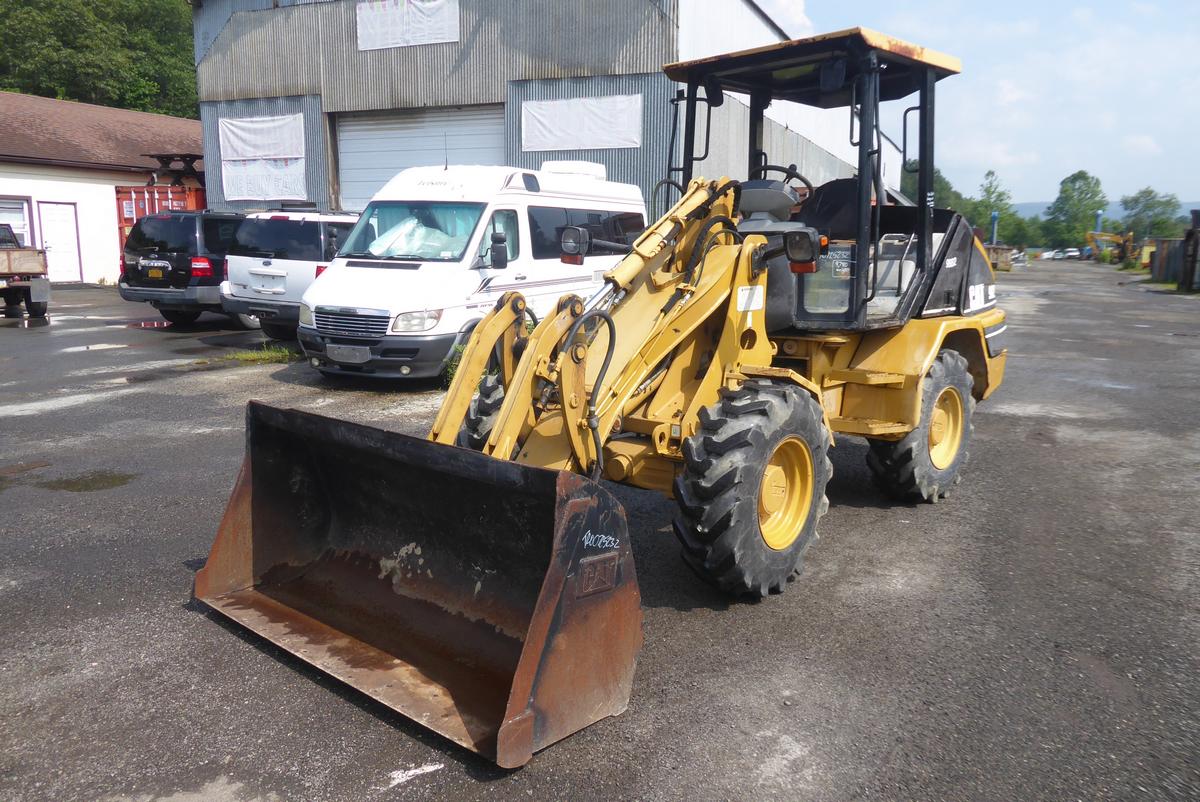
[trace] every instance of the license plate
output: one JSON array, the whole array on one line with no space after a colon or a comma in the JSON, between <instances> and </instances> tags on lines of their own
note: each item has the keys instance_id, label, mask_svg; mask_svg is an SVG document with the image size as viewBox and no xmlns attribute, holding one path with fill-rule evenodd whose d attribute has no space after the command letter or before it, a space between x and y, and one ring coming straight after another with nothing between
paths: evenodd
<instances>
[{"instance_id":1,"label":"license plate","mask_svg":"<svg viewBox=\"0 0 1200 802\"><path fill-rule=\"evenodd\" d=\"M252 278L252 288L256 291L263 293L280 294L286 292L286 277L282 276L269 276L259 275Z\"/></svg>"},{"instance_id":2,"label":"license plate","mask_svg":"<svg viewBox=\"0 0 1200 802\"><path fill-rule=\"evenodd\" d=\"M327 356L331 359L335 361L353 364L362 364L367 362L371 359L371 355L369 347L363 346L353 346L331 344L327 346Z\"/></svg>"},{"instance_id":3,"label":"license plate","mask_svg":"<svg viewBox=\"0 0 1200 802\"><path fill-rule=\"evenodd\" d=\"M8 281L4 279L0 279L0 289L7 288L8 284Z\"/></svg>"},{"instance_id":4,"label":"license plate","mask_svg":"<svg viewBox=\"0 0 1200 802\"><path fill-rule=\"evenodd\" d=\"M147 270L147 274L148 278L157 279L161 279L164 274L162 269L158 268L151 268Z\"/></svg>"}]
</instances>

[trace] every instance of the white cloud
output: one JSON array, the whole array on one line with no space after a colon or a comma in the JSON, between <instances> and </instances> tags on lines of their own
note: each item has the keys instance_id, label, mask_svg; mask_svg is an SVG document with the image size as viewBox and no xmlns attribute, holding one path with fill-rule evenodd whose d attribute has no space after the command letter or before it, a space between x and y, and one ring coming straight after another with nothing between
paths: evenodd
<instances>
[{"instance_id":1,"label":"white cloud","mask_svg":"<svg viewBox=\"0 0 1200 802\"><path fill-rule=\"evenodd\" d=\"M798 38L810 35L814 32L813 23L807 15L805 9L805 0L758 0L759 5L771 18L793 38Z\"/></svg>"},{"instance_id":2,"label":"white cloud","mask_svg":"<svg viewBox=\"0 0 1200 802\"><path fill-rule=\"evenodd\" d=\"M1138 156L1154 156L1162 153L1162 148L1153 136L1146 134L1133 134L1123 137L1122 143L1127 151L1133 155Z\"/></svg>"},{"instance_id":3,"label":"white cloud","mask_svg":"<svg viewBox=\"0 0 1200 802\"><path fill-rule=\"evenodd\" d=\"M1014 81L1007 79L1002 79L997 82L997 94L996 99L998 104L1002 106L1012 106L1032 98L1032 95Z\"/></svg>"}]
</instances>

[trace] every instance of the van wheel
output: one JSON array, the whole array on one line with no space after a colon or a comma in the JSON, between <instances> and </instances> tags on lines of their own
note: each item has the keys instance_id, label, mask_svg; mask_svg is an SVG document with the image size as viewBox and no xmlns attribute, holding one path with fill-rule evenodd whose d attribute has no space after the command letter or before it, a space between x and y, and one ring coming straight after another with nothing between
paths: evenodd
<instances>
[{"instance_id":1,"label":"van wheel","mask_svg":"<svg viewBox=\"0 0 1200 802\"><path fill-rule=\"evenodd\" d=\"M245 314L236 314L230 316L238 328L244 330L259 330L262 326L257 316Z\"/></svg>"},{"instance_id":2,"label":"van wheel","mask_svg":"<svg viewBox=\"0 0 1200 802\"><path fill-rule=\"evenodd\" d=\"M171 310L159 310L162 317L170 323L174 325L189 325L195 323L202 313L195 311Z\"/></svg>"}]
</instances>

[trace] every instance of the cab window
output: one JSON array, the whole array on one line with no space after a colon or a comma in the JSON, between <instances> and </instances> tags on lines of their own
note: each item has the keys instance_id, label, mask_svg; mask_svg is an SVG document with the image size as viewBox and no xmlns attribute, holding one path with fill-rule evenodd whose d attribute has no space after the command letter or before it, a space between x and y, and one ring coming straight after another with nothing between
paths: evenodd
<instances>
[{"instance_id":1,"label":"cab window","mask_svg":"<svg viewBox=\"0 0 1200 802\"><path fill-rule=\"evenodd\" d=\"M355 224L338 222L326 222L325 227L325 238L324 259L329 260L334 258L341 246L347 239Z\"/></svg>"},{"instance_id":2,"label":"cab window","mask_svg":"<svg viewBox=\"0 0 1200 802\"><path fill-rule=\"evenodd\" d=\"M593 238L631 245L644 228L644 217L639 213L586 209L571 209L547 207L529 207L530 234L534 259L558 259L561 252L561 230L568 225L585 227Z\"/></svg>"},{"instance_id":3,"label":"cab window","mask_svg":"<svg viewBox=\"0 0 1200 802\"><path fill-rule=\"evenodd\" d=\"M497 210L493 214L483 233L479 248L479 255L487 259L491 245L491 237L493 233L502 233L506 236L508 260L513 261L518 257L520 250L520 240L517 211L512 210Z\"/></svg>"}]
</instances>

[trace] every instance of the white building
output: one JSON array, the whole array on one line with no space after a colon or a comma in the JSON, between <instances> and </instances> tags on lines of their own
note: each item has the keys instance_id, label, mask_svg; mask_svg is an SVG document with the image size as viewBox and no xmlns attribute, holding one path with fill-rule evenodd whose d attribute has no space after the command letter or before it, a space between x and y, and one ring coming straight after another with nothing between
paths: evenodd
<instances>
[{"instance_id":1,"label":"white building","mask_svg":"<svg viewBox=\"0 0 1200 802\"><path fill-rule=\"evenodd\" d=\"M537 169L547 160L580 160L604 164L609 179L638 185L646 195L681 162L678 86L661 73L664 64L780 42L799 32L785 31L753 0L425 0L210 0L192 3L197 77L211 207L226 209L261 209L285 199L306 200L322 208L357 210L399 170L417 165L488 164ZM763 145L773 164L794 165L815 184L855 174L857 163L847 108L825 111L780 102L767 108ZM707 158L696 167L698 176L747 178L749 102L733 96L699 121ZM889 141L883 147L883 180L892 189L900 185L900 153Z\"/></svg>"},{"instance_id":2,"label":"white building","mask_svg":"<svg viewBox=\"0 0 1200 802\"><path fill-rule=\"evenodd\" d=\"M161 163L147 154L200 154L202 130L198 121L0 91L0 222L11 224L23 243L46 249L50 278L54 282L115 283L119 273L121 211L116 187L143 186L152 180Z\"/></svg>"}]
</instances>

